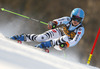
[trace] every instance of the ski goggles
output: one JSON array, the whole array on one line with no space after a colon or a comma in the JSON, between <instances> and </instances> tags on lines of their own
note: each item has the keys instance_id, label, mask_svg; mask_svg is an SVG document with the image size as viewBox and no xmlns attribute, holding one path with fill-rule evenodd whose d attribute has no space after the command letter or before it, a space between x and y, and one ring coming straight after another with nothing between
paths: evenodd
<instances>
[{"instance_id":1,"label":"ski goggles","mask_svg":"<svg viewBox=\"0 0 100 69\"><path fill-rule=\"evenodd\" d=\"M72 20L79 22L83 21L81 20L83 19L77 16L73 15L72 18Z\"/></svg>"}]
</instances>

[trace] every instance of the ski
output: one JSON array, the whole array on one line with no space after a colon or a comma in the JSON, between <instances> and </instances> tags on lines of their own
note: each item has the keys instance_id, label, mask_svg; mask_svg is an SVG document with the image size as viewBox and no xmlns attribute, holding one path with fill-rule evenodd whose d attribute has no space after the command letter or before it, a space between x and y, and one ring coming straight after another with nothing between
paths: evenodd
<instances>
[{"instance_id":1,"label":"ski","mask_svg":"<svg viewBox=\"0 0 100 69\"><path fill-rule=\"evenodd\" d=\"M41 48L37 46L33 46L36 48L45 52L49 53L49 49L47 48Z\"/></svg>"}]
</instances>

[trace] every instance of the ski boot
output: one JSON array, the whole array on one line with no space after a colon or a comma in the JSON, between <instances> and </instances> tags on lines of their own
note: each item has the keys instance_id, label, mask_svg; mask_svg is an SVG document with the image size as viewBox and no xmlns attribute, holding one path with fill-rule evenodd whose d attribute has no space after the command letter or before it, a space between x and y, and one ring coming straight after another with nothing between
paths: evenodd
<instances>
[{"instance_id":1,"label":"ski boot","mask_svg":"<svg viewBox=\"0 0 100 69\"><path fill-rule=\"evenodd\" d=\"M40 48L45 50L45 52L49 53L49 49L46 49L52 46L51 43L51 41L46 41L48 42L43 42L35 46L35 47Z\"/></svg>"}]
</instances>

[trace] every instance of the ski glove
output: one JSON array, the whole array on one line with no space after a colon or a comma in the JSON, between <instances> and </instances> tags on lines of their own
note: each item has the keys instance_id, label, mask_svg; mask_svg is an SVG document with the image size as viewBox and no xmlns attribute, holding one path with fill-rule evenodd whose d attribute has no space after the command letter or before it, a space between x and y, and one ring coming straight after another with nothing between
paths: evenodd
<instances>
[{"instance_id":1,"label":"ski glove","mask_svg":"<svg viewBox=\"0 0 100 69\"><path fill-rule=\"evenodd\" d=\"M63 43L60 43L59 45L60 49L64 49L69 47L69 43L67 42Z\"/></svg>"},{"instance_id":2,"label":"ski glove","mask_svg":"<svg viewBox=\"0 0 100 69\"><path fill-rule=\"evenodd\" d=\"M48 22L48 29L52 29L56 28L56 27L58 23L55 21L52 21Z\"/></svg>"},{"instance_id":3,"label":"ski glove","mask_svg":"<svg viewBox=\"0 0 100 69\"><path fill-rule=\"evenodd\" d=\"M42 42L36 46L42 48L47 48L48 46L48 48L52 46L51 41L46 41L48 42Z\"/></svg>"},{"instance_id":4,"label":"ski glove","mask_svg":"<svg viewBox=\"0 0 100 69\"><path fill-rule=\"evenodd\" d=\"M13 36L10 38L14 40L25 41L24 37L26 36L22 35L14 35L16 36Z\"/></svg>"}]
</instances>

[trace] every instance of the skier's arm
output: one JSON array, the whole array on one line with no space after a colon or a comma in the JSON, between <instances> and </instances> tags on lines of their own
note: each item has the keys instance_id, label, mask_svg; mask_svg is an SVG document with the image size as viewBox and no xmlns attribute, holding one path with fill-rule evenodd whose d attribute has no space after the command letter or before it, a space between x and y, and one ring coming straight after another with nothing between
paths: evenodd
<instances>
[{"instance_id":1,"label":"skier's arm","mask_svg":"<svg viewBox=\"0 0 100 69\"><path fill-rule=\"evenodd\" d=\"M75 36L71 41L67 35L65 35L63 36L58 39L56 39L52 40L53 43L51 44L55 45L59 45L59 46L63 44L65 44L66 47L72 47L76 45L80 40L82 37L84 33L84 29L85 28L81 27L77 30L77 32Z\"/></svg>"},{"instance_id":2,"label":"skier's arm","mask_svg":"<svg viewBox=\"0 0 100 69\"><path fill-rule=\"evenodd\" d=\"M61 18L56 19L52 20L57 22L57 26L60 25L69 23L71 20L71 18L69 17L63 17Z\"/></svg>"},{"instance_id":3,"label":"skier's arm","mask_svg":"<svg viewBox=\"0 0 100 69\"><path fill-rule=\"evenodd\" d=\"M74 38L72 39L74 40L69 40L68 43L69 43L69 47L72 47L76 45L80 40L84 34L84 29L85 28L81 27L77 30L77 32Z\"/></svg>"},{"instance_id":4,"label":"skier's arm","mask_svg":"<svg viewBox=\"0 0 100 69\"><path fill-rule=\"evenodd\" d=\"M60 25L69 23L71 20L71 18L69 17L63 17L61 18L55 19L52 21L48 22L48 29L53 29Z\"/></svg>"}]
</instances>

